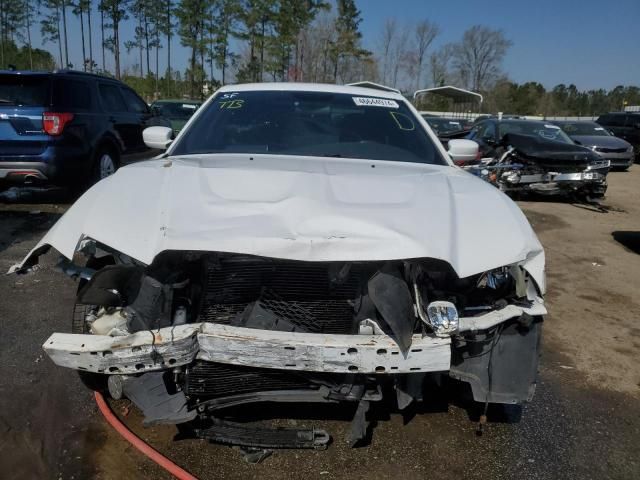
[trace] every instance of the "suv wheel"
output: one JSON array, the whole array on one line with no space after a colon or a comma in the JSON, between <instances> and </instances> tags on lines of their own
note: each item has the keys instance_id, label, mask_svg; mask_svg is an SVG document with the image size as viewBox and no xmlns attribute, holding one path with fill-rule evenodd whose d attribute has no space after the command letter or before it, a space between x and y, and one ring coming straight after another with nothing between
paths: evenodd
<instances>
[{"instance_id":1,"label":"suv wheel","mask_svg":"<svg viewBox=\"0 0 640 480\"><path fill-rule=\"evenodd\" d=\"M92 183L96 183L101 180L113 174L117 170L118 166L117 158L111 149L103 147L99 149L95 157L93 168Z\"/></svg>"}]
</instances>

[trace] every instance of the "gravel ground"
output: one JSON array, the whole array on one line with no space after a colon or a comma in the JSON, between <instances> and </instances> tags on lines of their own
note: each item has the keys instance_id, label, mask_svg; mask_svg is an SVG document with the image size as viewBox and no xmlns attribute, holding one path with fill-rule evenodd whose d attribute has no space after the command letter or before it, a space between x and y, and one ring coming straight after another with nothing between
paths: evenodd
<instances>
[{"instance_id":1,"label":"gravel ground","mask_svg":"<svg viewBox=\"0 0 640 480\"><path fill-rule=\"evenodd\" d=\"M421 410L409 416L379 408L374 412L377 423L370 446L351 450L344 442L352 412L346 408L308 411L273 410L275 417L296 414L299 418L282 423L319 426L331 431L334 441L326 451L278 451L259 465L245 464L237 450L196 440L174 440L175 427L142 428L140 415L132 408L124 420L141 436L201 479L280 478L402 478L581 479L640 479L640 328L637 323L640 312L637 286L640 282L640 165L627 172L612 172L606 213L557 201L519 202L547 250L550 313L544 327L543 357L536 397L523 410L493 409L483 436L476 436L475 413L436 395ZM0 277L0 468L16 479L46 478L71 479L170 478L107 427L74 372L54 367L39 347L52 331L68 331L75 284L52 269L57 256L50 252L34 275ZM5 271L22 257L66 209L64 204L0 205L0 270ZM114 402L114 408L121 415L127 412L127 402Z\"/></svg>"}]
</instances>

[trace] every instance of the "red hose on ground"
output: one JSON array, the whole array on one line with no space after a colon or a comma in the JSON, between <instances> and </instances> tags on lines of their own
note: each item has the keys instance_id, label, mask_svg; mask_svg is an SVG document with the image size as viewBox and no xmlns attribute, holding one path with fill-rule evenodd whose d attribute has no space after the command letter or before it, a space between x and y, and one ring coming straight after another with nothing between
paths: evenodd
<instances>
[{"instance_id":1,"label":"red hose on ground","mask_svg":"<svg viewBox=\"0 0 640 480\"><path fill-rule=\"evenodd\" d=\"M198 480L198 479L155 450L126 427L113 412L107 403L102 394L96 391L95 394L95 399L99 409L109 424L123 437L137 449L172 475L180 480Z\"/></svg>"}]
</instances>

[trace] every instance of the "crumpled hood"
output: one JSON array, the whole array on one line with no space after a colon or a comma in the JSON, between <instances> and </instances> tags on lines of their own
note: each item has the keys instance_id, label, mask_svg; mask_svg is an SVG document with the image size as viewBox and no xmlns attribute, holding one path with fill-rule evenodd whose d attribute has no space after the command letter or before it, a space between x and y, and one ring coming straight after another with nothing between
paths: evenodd
<instances>
[{"instance_id":1,"label":"crumpled hood","mask_svg":"<svg viewBox=\"0 0 640 480\"><path fill-rule=\"evenodd\" d=\"M601 157L590 149L580 145L548 140L542 138L536 135L529 135L523 134L509 133L504 136L505 143L513 147L528 159L534 161L540 160L544 163L551 163L558 162L579 165L587 164L601 159Z\"/></svg>"},{"instance_id":2,"label":"crumpled hood","mask_svg":"<svg viewBox=\"0 0 640 480\"><path fill-rule=\"evenodd\" d=\"M431 257L449 262L461 278L504 265L522 262L544 291L544 256L541 245L520 209L506 196L490 185L455 167L380 161L264 155L231 154L194 156L151 160L125 167L87 191L52 228L16 269L29 265L50 245L70 260L83 237L89 237L147 264L159 253L166 250L220 251L307 261L371 261Z\"/></svg>"},{"instance_id":3,"label":"crumpled hood","mask_svg":"<svg viewBox=\"0 0 640 480\"><path fill-rule=\"evenodd\" d=\"M628 142L620 138L612 136L602 136L580 135L575 135L570 137L575 141L579 142L582 146L590 147L597 146L595 147L614 148L627 148L631 146Z\"/></svg>"}]
</instances>

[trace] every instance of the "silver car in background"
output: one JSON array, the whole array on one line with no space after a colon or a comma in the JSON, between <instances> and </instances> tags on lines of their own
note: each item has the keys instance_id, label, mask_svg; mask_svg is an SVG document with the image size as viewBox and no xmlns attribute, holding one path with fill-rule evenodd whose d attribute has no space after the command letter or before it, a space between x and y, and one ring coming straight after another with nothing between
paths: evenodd
<instances>
[{"instance_id":1,"label":"silver car in background","mask_svg":"<svg viewBox=\"0 0 640 480\"><path fill-rule=\"evenodd\" d=\"M605 159L610 160L612 169L619 169L626 170L633 164L634 158L634 153L633 146L626 141L613 135L605 128L595 122L585 121L558 121L553 123L557 125L575 142L586 147L590 148Z\"/></svg>"}]
</instances>

